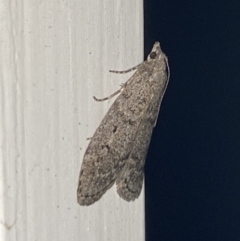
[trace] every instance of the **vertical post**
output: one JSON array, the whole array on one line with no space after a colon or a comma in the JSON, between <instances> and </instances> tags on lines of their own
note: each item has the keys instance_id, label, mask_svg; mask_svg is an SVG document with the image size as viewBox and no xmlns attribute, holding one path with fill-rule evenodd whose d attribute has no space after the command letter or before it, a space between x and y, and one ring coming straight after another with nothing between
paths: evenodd
<instances>
[{"instance_id":1,"label":"vertical post","mask_svg":"<svg viewBox=\"0 0 240 241\"><path fill-rule=\"evenodd\" d=\"M131 75L116 75L108 73L108 69L127 69L143 61L143 1L99 1L95 0L85 1L32 1L3 1L0 10L1 21L0 76L1 115L0 122L1 151L0 162L0 240L49 240L53 241L68 240L144 240L144 194L143 190L139 199L131 203L126 202L119 198L114 186L94 206L82 207L77 204L76 193L78 177L83 154L88 143L86 137L91 137L113 100L101 103L93 100L92 96L104 97L118 89L120 84L126 81Z\"/></svg>"}]
</instances>

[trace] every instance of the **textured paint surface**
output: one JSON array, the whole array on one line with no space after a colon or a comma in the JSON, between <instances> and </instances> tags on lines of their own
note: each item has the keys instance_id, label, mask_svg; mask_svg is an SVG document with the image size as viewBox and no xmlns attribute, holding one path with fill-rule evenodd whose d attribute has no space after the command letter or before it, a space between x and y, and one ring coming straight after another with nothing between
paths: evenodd
<instances>
[{"instance_id":1,"label":"textured paint surface","mask_svg":"<svg viewBox=\"0 0 240 241\"><path fill-rule=\"evenodd\" d=\"M116 182L117 187L117 191L120 197L127 201L132 201L139 197L142 187L144 175L144 166L153 128L156 124L157 119L162 99L164 95L169 79L169 68L167 58L160 48L160 44L156 41L146 61L131 69L124 71L110 71L117 73L125 73L133 70L137 70L134 74L120 89L108 98L100 99L94 98L98 101L102 101L110 98L116 94L121 93L112 105L94 134L89 144L84 156L80 174L77 192L77 200L80 205L88 205L92 204L101 198L106 191Z\"/></svg>"}]
</instances>

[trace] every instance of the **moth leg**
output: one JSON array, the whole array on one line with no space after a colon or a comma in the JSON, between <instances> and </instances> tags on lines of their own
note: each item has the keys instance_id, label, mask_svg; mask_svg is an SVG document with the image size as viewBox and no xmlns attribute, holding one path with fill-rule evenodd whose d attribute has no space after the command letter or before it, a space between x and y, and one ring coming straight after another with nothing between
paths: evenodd
<instances>
[{"instance_id":1,"label":"moth leg","mask_svg":"<svg viewBox=\"0 0 240 241\"><path fill-rule=\"evenodd\" d=\"M143 63L139 64L136 66L129 69L123 71L109 70L109 72L114 73L120 74L124 74L135 70L141 65L143 65L141 64Z\"/></svg>"},{"instance_id":2,"label":"moth leg","mask_svg":"<svg viewBox=\"0 0 240 241\"><path fill-rule=\"evenodd\" d=\"M99 99L94 96L93 97L95 101L103 101L108 100L112 98L116 95L123 91L126 84L122 84L120 89L109 96L101 99ZM143 64L141 63L136 66L124 71L120 71L110 70L108 71L112 73L124 74L135 70L141 65Z\"/></svg>"},{"instance_id":3,"label":"moth leg","mask_svg":"<svg viewBox=\"0 0 240 241\"><path fill-rule=\"evenodd\" d=\"M93 97L95 101L103 101L108 100L112 98L116 95L123 91L125 87L125 84L121 85L121 88L109 96L101 99L99 99L94 96Z\"/></svg>"}]
</instances>

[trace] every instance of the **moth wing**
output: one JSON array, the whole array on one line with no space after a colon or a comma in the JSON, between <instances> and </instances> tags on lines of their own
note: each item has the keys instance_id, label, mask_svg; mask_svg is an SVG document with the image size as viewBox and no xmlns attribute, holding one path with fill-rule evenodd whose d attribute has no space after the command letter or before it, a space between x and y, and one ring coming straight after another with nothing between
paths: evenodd
<instances>
[{"instance_id":1,"label":"moth wing","mask_svg":"<svg viewBox=\"0 0 240 241\"><path fill-rule=\"evenodd\" d=\"M126 163L119 174L116 181L117 187L117 191L120 197L127 201L132 201L139 197L142 187L144 176L144 167L153 129L156 124L161 103L163 95L167 85L167 81L165 79L164 85L159 87L159 94L155 94L152 98L147 106L147 108L142 114L141 120L138 127L135 138L133 146L129 156L125 162Z\"/></svg>"},{"instance_id":2,"label":"moth wing","mask_svg":"<svg viewBox=\"0 0 240 241\"><path fill-rule=\"evenodd\" d=\"M95 156L89 156L87 152L85 155L85 159L90 161L83 163L80 173L79 182L77 193L77 197L79 205L90 205L99 200L106 192L115 183L116 177L113 164L112 162L104 161L99 164L99 157Z\"/></svg>"},{"instance_id":3,"label":"moth wing","mask_svg":"<svg viewBox=\"0 0 240 241\"><path fill-rule=\"evenodd\" d=\"M135 125L130 121L126 122L121 116L121 112L116 111L118 102L115 102L108 112L91 140L84 156L79 178L79 182L77 192L77 197L79 205L89 205L100 199L115 182L118 175L121 171L133 148L133 138L139 125L138 123L140 120L135 123ZM122 135L125 133L127 128L128 138ZM107 128L105 123L108 123Z\"/></svg>"},{"instance_id":4,"label":"moth wing","mask_svg":"<svg viewBox=\"0 0 240 241\"><path fill-rule=\"evenodd\" d=\"M117 187L117 191L120 197L127 201L132 201L139 197L142 188L144 176L144 166L149 145L151 138L153 128L153 124L149 121L142 121L139 127L132 151L129 157L126 161L126 163L122 170L118 176L116 181Z\"/></svg>"},{"instance_id":5,"label":"moth wing","mask_svg":"<svg viewBox=\"0 0 240 241\"><path fill-rule=\"evenodd\" d=\"M119 173L125 164L126 159L128 158L131 152L133 144L133 139L137 131L139 125L140 119L135 121L129 121L124 118L118 108L128 108L128 103L124 100L125 96L121 95L116 100L110 108L93 136L85 153L80 173L77 194L78 203L81 205L90 205L100 199L106 192L114 184ZM127 137L125 135L127 129Z\"/></svg>"},{"instance_id":6,"label":"moth wing","mask_svg":"<svg viewBox=\"0 0 240 241\"><path fill-rule=\"evenodd\" d=\"M148 92L148 88L146 91L143 85L146 73L144 72L139 75L138 71L128 80L128 88L125 88L112 105L94 134L85 153L80 173L78 189L77 190L77 197L79 205L89 205L99 200L114 183L124 167L132 151L142 117L140 116L146 107L145 99L145 95L144 91ZM133 80L138 83L139 86L136 91L132 91L129 86L134 84ZM135 99L137 99L140 104L136 103Z\"/></svg>"}]
</instances>

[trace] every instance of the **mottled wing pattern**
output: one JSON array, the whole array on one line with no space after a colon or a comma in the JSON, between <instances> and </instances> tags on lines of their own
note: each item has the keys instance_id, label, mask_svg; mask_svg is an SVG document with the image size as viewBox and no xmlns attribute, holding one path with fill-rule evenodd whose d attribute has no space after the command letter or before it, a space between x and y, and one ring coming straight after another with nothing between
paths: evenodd
<instances>
[{"instance_id":1,"label":"mottled wing pattern","mask_svg":"<svg viewBox=\"0 0 240 241\"><path fill-rule=\"evenodd\" d=\"M145 108L140 106L136 108L133 105L130 109L131 102L135 99L139 92L132 92L124 89L121 94L115 101L107 113L93 136L85 153L80 173L78 189L77 191L78 201L79 205L89 205L99 200L102 196L114 183L132 149L133 143L139 125L140 119L137 117L142 113L141 108ZM139 73L137 71L132 78L136 80L137 77L141 83L141 76L134 76ZM128 82L131 83L131 78Z\"/></svg>"},{"instance_id":2,"label":"mottled wing pattern","mask_svg":"<svg viewBox=\"0 0 240 241\"><path fill-rule=\"evenodd\" d=\"M127 201L132 201L139 197L142 188L144 176L144 168L146 157L152 134L153 129L156 123L162 99L167 86L168 80L168 76L164 76L166 77L161 79L163 85L159 85L160 88L156 88L152 89L152 97L146 107L146 110L142 114L141 121L138 128L136 138L135 137L133 148L128 159L127 159L125 164L116 181L117 187L117 191L120 197ZM165 71L164 66L162 71ZM168 67L166 61L166 68ZM157 77L156 80L160 81Z\"/></svg>"},{"instance_id":3,"label":"mottled wing pattern","mask_svg":"<svg viewBox=\"0 0 240 241\"><path fill-rule=\"evenodd\" d=\"M159 43L155 43L151 52L147 60L138 66L135 73L125 84L119 96L112 105L94 134L91 140L84 156L80 174L77 193L78 203L81 205L89 205L99 200L102 196L116 181L118 194L124 199L128 201L136 199L139 195L141 191L144 176L143 171L148 148L151 138L152 130L155 125L162 97L167 86L168 78L166 73L167 59L161 50Z\"/></svg>"}]
</instances>

